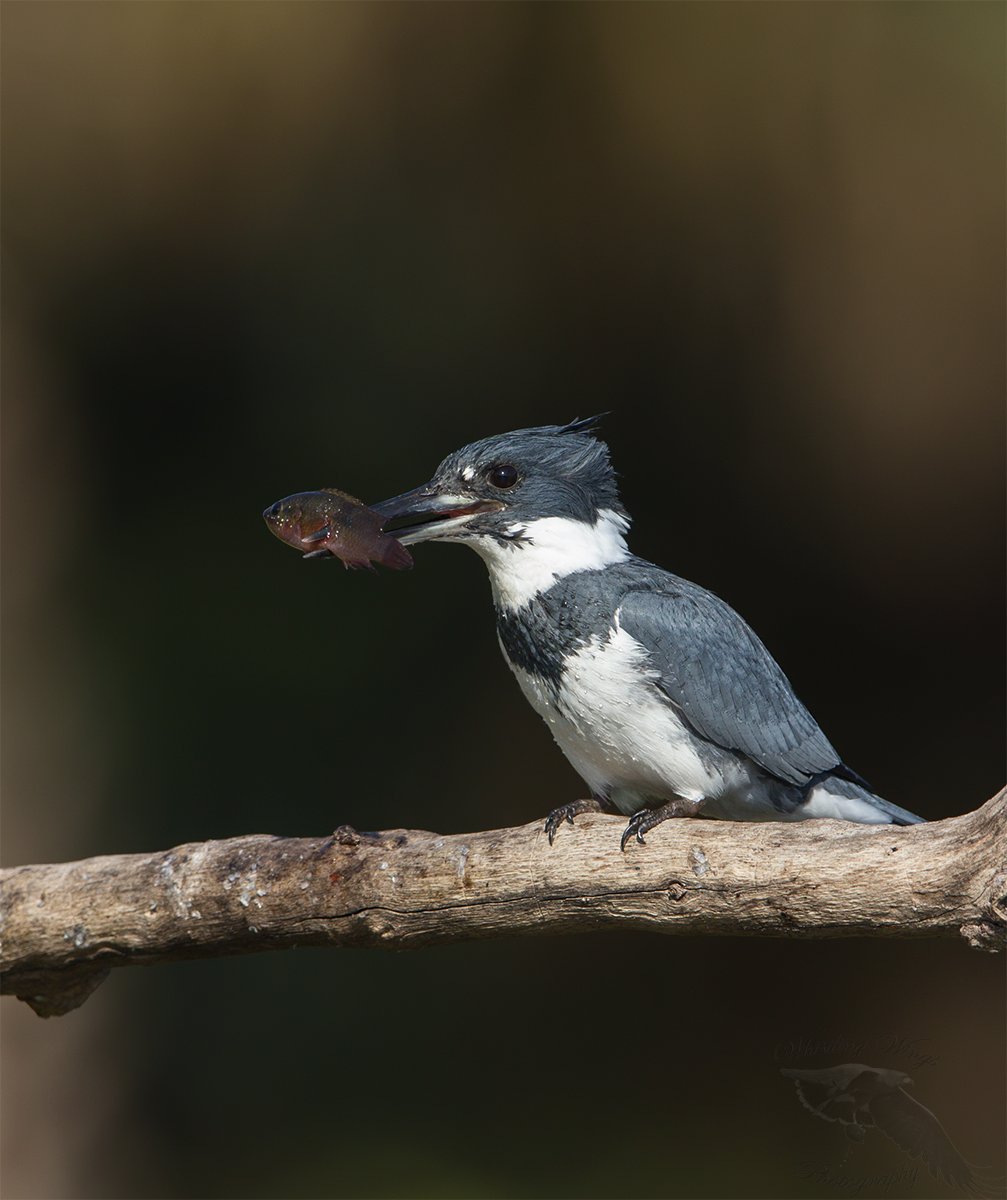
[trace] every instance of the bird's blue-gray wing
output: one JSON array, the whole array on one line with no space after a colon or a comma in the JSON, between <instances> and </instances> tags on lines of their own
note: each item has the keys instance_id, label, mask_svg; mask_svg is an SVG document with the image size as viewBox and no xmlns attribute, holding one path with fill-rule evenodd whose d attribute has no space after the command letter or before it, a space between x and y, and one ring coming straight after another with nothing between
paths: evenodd
<instances>
[{"instance_id":1,"label":"bird's blue-gray wing","mask_svg":"<svg viewBox=\"0 0 1007 1200\"><path fill-rule=\"evenodd\" d=\"M624 597L618 617L622 628L648 650L652 667L660 676L655 682L699 735L718 746L739 752L782 781L801 786L815 776L840 766L840 759L772 656L744 620L717 596L677 578L660 591L631 591Z\"/></svg>"}]
</instances>

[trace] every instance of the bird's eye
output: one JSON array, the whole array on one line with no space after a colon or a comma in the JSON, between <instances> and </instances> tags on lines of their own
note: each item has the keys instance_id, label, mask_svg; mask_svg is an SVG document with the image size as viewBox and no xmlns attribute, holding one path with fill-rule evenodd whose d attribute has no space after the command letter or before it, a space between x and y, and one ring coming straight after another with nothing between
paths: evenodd
<instances>
[{"instance_id":1,"label":"bird's eye","mask_svg":"<svg viewBox=\"0 0 1007 1200\"><path fill-rule=\"evenodd\" d=\"M501 464L493 467L489 470L486 477L488 482L493 486L500 489L507 489L513 487L518 481L518 471L513 465Z\"/></svg>"}]
</instances>

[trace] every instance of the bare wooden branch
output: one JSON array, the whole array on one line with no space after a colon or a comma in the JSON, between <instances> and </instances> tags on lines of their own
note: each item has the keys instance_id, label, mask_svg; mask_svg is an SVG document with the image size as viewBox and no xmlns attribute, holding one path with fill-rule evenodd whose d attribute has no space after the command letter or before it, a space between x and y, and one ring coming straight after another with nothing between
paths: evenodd
<instances>
[{"instance_id":1,"label":"bare wooden branch","mask_svg":"<svg viewBox=\"0 0 1007 1200\"><path fill-rule=\"evenodd\" d=\"M259 835L181 846L166 852L93 858L67 864L23 866L0 872L2 992L18 995L42 1016L62 1014L82 1003L113 967L313 945L404 948L496 935L634 928L669 934L721 934L796 937L879 936L961 936L975 949L1000 949L1007 929L1007 790L976 811L957 818L908 828L825 821L749 824L684 819L669 821L650 834L647 845L618 850L622 819L591 814L561 828L551 848L540 823L452 837L414 830L364 834L343 826L328 838L287 838Z\"/></svg>"}]
</instances>

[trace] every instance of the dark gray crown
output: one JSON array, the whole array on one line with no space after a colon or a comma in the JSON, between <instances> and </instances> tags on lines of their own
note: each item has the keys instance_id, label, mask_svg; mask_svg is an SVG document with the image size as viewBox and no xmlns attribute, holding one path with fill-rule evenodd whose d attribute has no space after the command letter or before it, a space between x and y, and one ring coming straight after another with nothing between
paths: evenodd
<instances>
[{"instance_id":1,"label":"dark gray crown","mask_svg":"<svg viewBox=\"0 0 1007 1200\"><path fill-rule=\"evenodd\" d=\"M592 434L602 417L594 417L562 425L535 427L489 437L466 446L446 457L434 477L444 489L499 496L507 502L508 520L531 520L545 516L558 516L594 523L600 510L610 509L624 515L607 445ZM519 475L518 485L504 493L496 492L485 480L494 466L515 466Z\"/></svg>"}]
</instances>

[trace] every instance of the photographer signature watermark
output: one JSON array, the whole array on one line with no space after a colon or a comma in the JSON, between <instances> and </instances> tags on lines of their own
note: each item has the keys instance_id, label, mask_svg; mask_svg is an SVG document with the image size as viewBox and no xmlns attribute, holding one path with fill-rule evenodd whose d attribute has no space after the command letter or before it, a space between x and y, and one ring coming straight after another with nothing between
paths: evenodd
<instances>
[{"instance_id":1,"label":"photographer signature watermark","mask_svg":"<svg viewBox=\"0 0 1007 1200\"><path fill-rule=\"evenodd\" d=\"M916 1186L920 1169L915 1165L907 1165L896 1171L883 1173L856 1175L848 1173L840 1167L813 1165L802 1161L798 1169L802 1178L834 1189L843 1196L881 1196L896 1190Z\"/></svg>"},{"instance_id":2,"label":"photographer signature watermark","mask_svg":"<svg viewBox=\"0 0 1007 1200\"><path fill-rule=\"evenodd\" d=\"M923 1039L891 1033L869 1038L851 1038L840 1036L822 1039L802 1035L776 1044L773 1057L777 1063L793 1063L811 1059L826 1058L856 1060L884 1057L897 1060L915 1070L938 1063L938 1058L924 1049Z\"/></svg>"}]
</instances>

